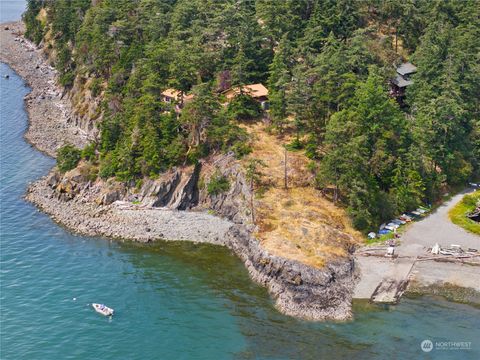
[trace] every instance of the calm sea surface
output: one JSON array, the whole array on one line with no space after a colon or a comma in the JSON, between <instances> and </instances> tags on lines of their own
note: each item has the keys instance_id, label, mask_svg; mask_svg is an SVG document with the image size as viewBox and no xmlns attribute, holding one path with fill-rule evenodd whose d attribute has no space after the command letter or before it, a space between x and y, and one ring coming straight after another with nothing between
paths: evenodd
<instances>
[{"instance_id":1,"label":"calm sea surface","mask_svg":"<svg viewBox=\"0 0 480 360\"><path fill-rule=\"evenodd\" d=\"M26 7L26 0L0 0L0 23L19 20Z\"/></svg>"},{"instance_id":2,"label":"calm sea surface","mask_svg":"<svg viewBox=\"0 0 480 360\"><path fill-rule=\"evenodd\" d=\"M47 173L54 161L35 150L22 138L28 120L23 105L23 96L29 91L21 79L6 65L0 63L0 152L1 156L0 201L1 210L0 231L0 359L333 359L337 358L360 359L414 359L421 358L444 359L480 359L480 309L427 297L403 300L399 306L378 307L360 303L355 305L355 320L348 323L308 323L283 316L274 309L266 291L250 281L242 264L226 250L218 247L176 242L144 246L72 235L22 199L27 183ZM421 351L420 344L425 338L434 341L472 341L472 351L434 350L428 354ZM24 6L23 1L1 1L1 21L18 19ZM112 320L95 313L89 305L93 302L103 302L117 310Z\"/></svg>"}]
</instances>

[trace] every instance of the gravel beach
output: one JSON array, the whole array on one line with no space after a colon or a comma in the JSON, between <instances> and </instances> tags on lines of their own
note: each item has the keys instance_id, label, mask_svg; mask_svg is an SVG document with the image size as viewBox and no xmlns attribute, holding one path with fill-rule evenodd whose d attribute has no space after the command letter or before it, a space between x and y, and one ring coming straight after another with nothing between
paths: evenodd
<instances>
[{"instance_id":1,"label":"gravel beach","mask_svg":"<svg viewBox=\"0 0 480 360\"><path fill-rule=\"evenodd\" d=\"M46 179L42 178L29 186L26 199L32 202L58 222L78 233L91 236L102 236L143 241L151 241L156 239L173 240L185 240L223 244L225 235L231 225L229 221L201 212L187 212L162 209L140 210L124 210L111 206L100 206L92 203L77 201L64 202L53 196L53 191L46 183ZM69 120L73 117L70 101L63 94L63 90L57 84L57 73L50 65L41 50L23 38L24 26L23 22L3 23L0 32L0 61L7 63L24 79L32 90L25 98L25 104L29 117L29 127L25 134L26 140L41 151L54 157L57 149L67 142L79 147L83 147L88 141L88 135Z\"/></svg>"},{"instance_id":2,"label":"gravel beach","mask_svg":"<svg viewBox=\"0 0 480 360\"><path fill-rule=\"evenodd\" d=\"M187 240L197 242L206 242L219 245L225 245L225 235L233 224L228 221L203 212L177 211L159 208L143 209L125 209L115 204L104 206L75 199L67 202L59 199L55 196L54 191L47 183L46 177L31 184L27 191L26 198L52 217L56 221L78 233L89 236L103 236L111 238L136 240L142 242L147 242L157 240Z\"/></svg>"},{"instance_id":3,"label":"gravel beach","mask_svg":"<svg viewBox=\"0 0 480 360\"><path fill-rule=\"evenodd\" d=\"M24 26L22 22L3 23L0 28L0 61L6 63L20 75L32 90L25 98L25 106L29 116L29 127L25 134L26 140L42 152L54 157L57 149L67 142L79 147L83 147L88 141L88 135L83 131L71 123L72 113L70 102L63 94L63 89L57 86L57 72L50 65L40 49L37 49L35 45L23 38Z\"/></svg>"}]
</instances>

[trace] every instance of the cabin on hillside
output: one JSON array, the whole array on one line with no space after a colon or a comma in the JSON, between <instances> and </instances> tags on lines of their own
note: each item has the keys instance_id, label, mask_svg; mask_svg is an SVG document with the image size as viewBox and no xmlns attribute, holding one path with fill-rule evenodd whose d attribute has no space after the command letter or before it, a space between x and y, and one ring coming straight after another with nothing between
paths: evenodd
<instances>
[{"instance_id":1,"label":"cabin on hillside","mask_svg":"<svg viewBox=\"0 0 480 360\"><path fill-rule=\"evenodd\" d=\"M246 94L250 96L261 104L263 110L268 110L268 90L262 83L255 84L245 85L241 87L237 87L231 88L223 92L223 94L226 98L228 102L232 101L235 97L242 93Z\"/></svg>"},{"instance_id":2,"label":"cabin on hillside","mask_svg":"<svg viewBox=\"0 0 480 360\"><path fill-rule=\"evenodd\" d=\"M396 69L397 74L395 78L391 80L391 86L390 95L395 98L400 105L404 105L405 91L407 87L413 84L411 77L417 70L416 66L415 66L409 62L403 63Z\"/></svg>"},{"instance_id":3,"label":"cabin on hillside","mask_svg":"<svg viewBox=\"0 0 480 360\"><path fill-rule=\"evenodd\" d=\"M184 105L192 100L194 96L193 94L186 95L181 91L171 88L164 90L161 94L162 101L168 104L176 105L175 106L175 108L176 112L180 112Z\"/></svg>"}]
</instances>

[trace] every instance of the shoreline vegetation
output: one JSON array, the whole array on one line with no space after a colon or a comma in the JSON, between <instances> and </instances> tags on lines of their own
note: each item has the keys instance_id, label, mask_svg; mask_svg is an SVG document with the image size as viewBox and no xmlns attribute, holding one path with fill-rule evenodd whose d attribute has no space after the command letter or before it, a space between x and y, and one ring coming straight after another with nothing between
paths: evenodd
<instances>
[{"instance_id":1,"label":"shoreline vegetation","mask_svg":"<svg viewBox=\"0 0 480 360\"><path fill-rule=\"evenodd\" d=\"M464 112L475 102L474 79L457 78L474 85L455 90L459 95L442 107L444 94L453 92L451 82L438 83L432 96L442 105L431 109L425 91L430 89L429 63L437 58L430 50L430 41L447 41L448 35L436 40L435 21L424 34L409 30L400 38L395 30L395 53L391 45L392 25L381 16L398 16L382 8L381 15L363 13L359 4L337 24L318 41L318 30L325 24L321 14L339 9L318 9L290 29L269 29L279 25L268 17L278 4L241 5L239 10L227 2L215 10L181 2L157 9L153 26L150 9L134 10L128 2L113 10L109 2L59 2L44 6L31 0L24 16L26 30L21 23L2 24L2 60L10 64L33 88L25 98L30 121L25 139L51 156L59 155L57 168L28 187L26 198L60 223L82 234L132 239L145 242L163 239L202 241L226 246L243 261L253 279L267 288L282 313L310 320L345 320L351 318L351 301L357 284L368 274L360 274L352 254L361 241L357 229L365 233L396 214L435 198L450 185L462 182L477 170L475 121ZM388 93L386 83L393 74L392 63L406 60L413 51L419 70L409 94L416 102L406 103ZM438 126L429 122L432 117L444 119L449 137L447 154L443 143L436 143ZM270 106L253 98L241 90L251 82L268 94ZM197 11L208 19L215 17L218 22L209 23L206 38L196 36L206 30L189 16ZM448 33L453 39L465 33L467 43L473 33L462 30L465 14ZM233 9L236 15L220 34L215 29ZM434 79L456 73L442 62ZM403 292L409 279L400 277L398 285L385 287ZM369 15L379 27L363 28ZM295 15L303 9L286 7L285 14ZM454 56L459 50L449 42L445 45ZM466 125L460 129L452 119L461 118ZM469 142L460 146L456 139L465 139L467 130ZM366 270L375 262L363 259ZM471 63L464 62L461 69L469 69ZM243 35L234 29L246 26ZM368 286L377 286L376 277ZM255 16L268 16L260 22ZM260 82L268 83L268 90Z\"/></svg>"},{"instance_id":2,"label":"shoreline vegetation","mask_svg":"<svg viewBox=\"0 0 480 360\"><path fill-rule=\"evenodd\" d=\"M466 194L458 204L453 208L449 212L449 217L452 222L460 226L466 230L470 232L475 234L480 235L480 223L474 221L470 219L466 216L477 208L480 201L480 191L477 191L471 194Z\"/></svg>"},{"instance_id":3,"label":"shoreline vegetation","mask_svg":"<svg viewBox=\"0 0 480 360\"><path fill-rule=\"evenodd\" d=\"M320 269L310 267L298 262L273 255L265 251L246 226L235 224L215 216L195 211L178 211L165 209L151 210L124 210L116 208L115 204L103 205L89 202L79 196L75 200L66 201L57 195L48 183L54 181L57 172L53 171L47 176L31 184L27 191L26 198L48 214L56 221L73 231L88 235L99 235L121 239L128 238L140 241L187 239L191 241L203 241L228 247L244 262L253 280L266 287L274 299L277 309L287 315L310 320L346 320L351 318L351 307L352 293L355 281L353 264L350 260L341 258L330 262ZM79 147L83 147L89 136L72 121L75 116L67 106L59 106L63 101L67 104L60 87L56 87L57 74L49 65L41 50L37 49L22 37L24 28L21 22L3 24L0 32L2 47L0 60L10 65L26 82L33 90L25 98L25 104L29 117L29 127L25 136L32 145L51 156L65 143L65 139ZM57 92L50 94L54 88ZM90 189L84 189L89 194ZM49 116L53 112L56 116Z\"/></svg>"},{"instance_id":4,"label":"shoreline vegetation","mask_svg":"<svg viewBox=\"0 0 480 360\"><path fill-rule=\"evenodd\" d=\"M267 131L286 141L282 145L306 156L309 185L344 209L355 228L366 234L385 222L422 204L433 204L449 189L473 178L480 168L478 120L476 116L480 81L475 60L478 47L478 8L475 2L439 1L402 4L374 1L353 1L346 10L336 2L313 1L297 3L264 1L238 2L227 0L212 6L200 0L185 1L93 2L87 0L44 2L30 0L23 18L26 25L26 38L41 46L58 73L58 81L65 87L74 107L75 121L95 138L88 155L98 177L105 179L113 177L122 182L139 182L146 178L155 178L173 167L199 163L213 154L231 152L238 158L252 158L252 139L243 127L263 120ZM268 219L265 229L282 222L277 219Z\"/></svg>"}]
</instances>

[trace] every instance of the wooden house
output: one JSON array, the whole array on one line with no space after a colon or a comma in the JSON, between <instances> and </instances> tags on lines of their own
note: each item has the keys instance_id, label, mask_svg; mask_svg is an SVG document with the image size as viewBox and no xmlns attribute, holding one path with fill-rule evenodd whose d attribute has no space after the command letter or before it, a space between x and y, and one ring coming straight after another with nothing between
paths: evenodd
<instances>
[{"instance_id":1,"label":"wooden house","mask_svg":"<svg viewBox=\"0 0 480 360\"><path fill-rule=\"evenodd\" d=\"M416 74L417 68L412 64L408 62L406 63L402 63L396 70L397 74L395 78L391 80L391 86L390 95L395 98L402 106L405 98L405 91L407 87L413 84L411 77L415 72Z\"/></svg>"},{"instance_id":2,"label":"wooden house","mask_svg":"<svg viewBox=\"0 0 480 360\"><path fill-rule=\"evenodd\" d=\"M161 97L162 99L165 103L175 105L176 112L180 112L184 105L193 99L194 95L192 94L185 95L183 92L172 88L170 88L165 90L161 93Z\"/></svg>"},{"instance_id":3,"label":"wooden house","mask_svg":"<svg viewBox=\"0 0 480 360\"><path fill-rule=\"evenodd\" d=\"M227 103L231 101L237 96L241 93L247 94L260 103L262 107L262 109L267 110L268 108L268 90L263 84L257 83L259 84L255 84L245 85L241 87L237 87L231 88L223 92L223 93L227 100Z\"/></svg>"}]
</instances>

